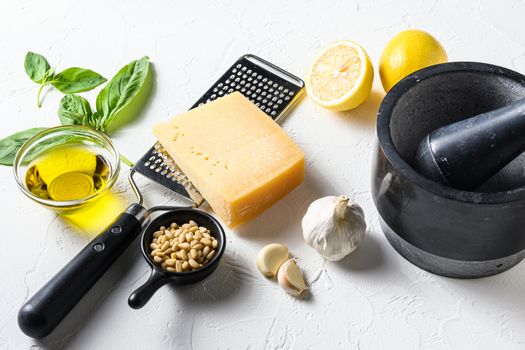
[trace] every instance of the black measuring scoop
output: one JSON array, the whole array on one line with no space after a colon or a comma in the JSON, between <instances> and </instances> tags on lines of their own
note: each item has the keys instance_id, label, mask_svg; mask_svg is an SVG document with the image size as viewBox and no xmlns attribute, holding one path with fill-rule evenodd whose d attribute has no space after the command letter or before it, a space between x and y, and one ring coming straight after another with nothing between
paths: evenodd
<instances>
[{"instance_id":1,"label":"black measuring scoop","mask_svg":"<svg viewBox=\"0 0 525 350\"><path fill-rule=\"evenodd\" d=\"M469 118L440 128L427 135L420 143L416 154L414 166L420 173L433 180L460 190L475 190L492 177L513 160L525 151L525 98L510 105Z\"/></svg>"},{"instance_id":2,"label":"black measuring scoop","mask_svg":"<svg viewBox=\"0 0 525 350\"><path fill-rule=\"evenodd\" d=\"M151 267L151 274L148 280L131 294L128 300L130 307L137 309L144 306L158 289L167 283L180 284L189 284L198 282L209 276L217 267L224 252L226 243L224 230L217 220L210 215L197 209L177 208L167 208L171 210L158 217L150 223L142 235L141 242L141 247L142 253L146 261ZM158 231L161 226L169 227L171 223L175 222L179 225L190 221L194 221L210 230L212 235L218 242L215 255L207 264L196 270L185 272L171 272L166 270L154 262L150 254L151 250L149 246L152 241L154 232Z\"/></svg>"}]
</instances>

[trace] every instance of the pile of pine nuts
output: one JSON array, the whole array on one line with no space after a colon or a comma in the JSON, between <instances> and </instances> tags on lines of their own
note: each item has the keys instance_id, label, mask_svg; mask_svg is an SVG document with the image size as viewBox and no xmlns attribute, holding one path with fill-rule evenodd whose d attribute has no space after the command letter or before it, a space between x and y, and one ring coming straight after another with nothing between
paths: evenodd
<instances>
[{"instance_id":1,"label":"pile of pine nuts","mask_svg":"<svg viewBox=\"0 0 525 350\"><path fill-rule=\"evenodd\" d=\"M165 269L170 272L189 272L200 268L208 263L215 255L218 246L218 242L216 238L212 236L210 230L202 226L199 226L195 221L192 220L180 226L174 222L168 227L161 226L158 231L154 232L152 241L149 246L151 250L150 254L154 261Z\"/></svg>"}]
</instances>

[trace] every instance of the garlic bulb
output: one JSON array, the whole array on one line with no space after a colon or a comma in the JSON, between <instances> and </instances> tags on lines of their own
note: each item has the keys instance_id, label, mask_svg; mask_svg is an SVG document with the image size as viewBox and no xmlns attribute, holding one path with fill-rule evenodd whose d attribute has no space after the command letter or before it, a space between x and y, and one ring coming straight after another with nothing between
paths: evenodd
<instances>
[{"instance_id":1,"label":"garlic bulb","mask_svg":"<svg viewBox=\"0 0 525 350\"><path fill-rule=\"evenodd\" d=\"M356 204L349 204L349 198L345 196L327 196L314 201L310 205L302 221L303 236L306 242L328 260L332 261L336 261L340 260L355 250L364 237L366 229L366 224L362 208Z\"/></svg>"}]
</instances>

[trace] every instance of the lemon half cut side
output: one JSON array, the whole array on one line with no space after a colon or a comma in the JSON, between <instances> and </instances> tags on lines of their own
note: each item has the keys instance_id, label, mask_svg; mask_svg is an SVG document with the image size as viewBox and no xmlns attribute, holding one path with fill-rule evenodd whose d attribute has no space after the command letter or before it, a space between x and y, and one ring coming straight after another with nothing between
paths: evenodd
<instances>
[{"instance_id":1,"label":"lemon half cut side","mask_svg":"<svg viewBox=\"0 0 525 350\"><path fill-rule=\"evenodd\" d=\"M365 50L357 43L350 41L338 41L325 48L315 59L307 73L306 80L306 90L309 97L316 103L326 108L336 111L346 111L354 108L360 105L369 97L372 86L374 74L371 62Z\"/></svg>"}]
</instances>

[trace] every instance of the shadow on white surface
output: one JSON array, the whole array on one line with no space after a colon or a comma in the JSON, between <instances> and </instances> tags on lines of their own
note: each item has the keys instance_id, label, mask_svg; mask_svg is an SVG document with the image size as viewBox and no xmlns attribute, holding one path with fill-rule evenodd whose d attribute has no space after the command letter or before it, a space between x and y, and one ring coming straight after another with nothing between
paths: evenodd
<instances>
[{"instance_id":1,"label":"shadow on white surface","mask_svg":"<svg viewBox=\"0 0 525 350\"><path fill-rule=\"evenodd\" d=\"M385 262L385 255L383 243L379 241L375 233L367 232L364 239L359 247L352 253L337 263L337 264L346 269L355 272L363 271L364 272L368 272L369 270L380 269Z\"/></svg>"},{"instance_id":2,"label":"shadow on white surface","mask_svg":"<svg viewBox=\"0 0 525 350\"><path fill-rule=\"evenodd\" d=\"M223 303L234 297L249 281L248 280L253 278L243 263L242 257L238 256L233 257L230 252L226 251L223 256L216 270L208 278L201 282L196 284L179 286L171 285L169 288L177 299L182 299L177 304L209 307L213 305L218 301Z\"/></svg>"},{"instance_id":3,"label":"shadow on white surface","mask_svg":"<svg viewBox=\"0 0 525 350\"><path fill-rule=\"evenodd\" d=\"M444 286L453 290L464 298L478 300L483 300L484 307L489 308L501 308L518 312L525 310L525 300L524 296L525 290L525 262L522 262L510 269L497 275L476 279L465 279L465 280L442 277L442 282Z\"/></svg>"},{"instance_id":4,"label":"shadow on white surface","mask_svg":"<svg viewBox=\"0 0 525 350\"><path fill-rule=\"evenodd\" d=\"M352 110L344 112L340 112L337 114L343 117L343 118L354 126L357 126L363 128L375 128L376 120L377 113L380 105L386 93L374 89L371 92L369 97L363 104L356 108Z\"/></svg>"}]
</instances>

